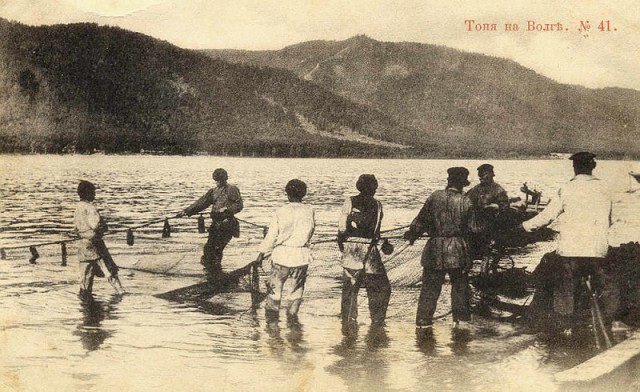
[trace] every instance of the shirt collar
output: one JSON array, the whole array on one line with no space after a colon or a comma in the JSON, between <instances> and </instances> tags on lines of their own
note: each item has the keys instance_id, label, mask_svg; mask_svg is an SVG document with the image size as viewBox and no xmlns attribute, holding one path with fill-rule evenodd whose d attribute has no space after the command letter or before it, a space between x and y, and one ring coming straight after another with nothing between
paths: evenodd
<instances>
[{"instance_id":1,"label":"shirt collar","mask_svg":"<svg viewBox=\"0 0 640 392\"><path fill-rule=\"evenodd\" d=\"M598 178L592 175L584 174L577 174L579 175L575 175L571 180L572 181L576 180L579 181L584 181L599 180Z\"/></svg>"},{"instance_id":2,"label":"shirt collar","mask_svg":"<svg viewBox=\"0 0 640 392\"><path fill-rule=\"evenodd\" d=\"M446 191L450 191L456 193L461 193L461 191L454 187L449 187L445 188Z\"/></svg>"}]
</instances>

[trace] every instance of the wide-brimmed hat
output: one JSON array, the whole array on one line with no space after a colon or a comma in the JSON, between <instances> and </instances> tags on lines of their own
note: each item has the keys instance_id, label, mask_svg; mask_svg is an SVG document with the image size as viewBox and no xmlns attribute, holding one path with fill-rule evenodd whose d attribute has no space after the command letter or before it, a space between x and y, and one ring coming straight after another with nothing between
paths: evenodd
<instances>
[{"instance_id":1,"label":"wide-brimmed hat","mask_svg":"<svg viewBox=\"0 0 640 392\"><path fill-rule=\"evenodd\" d=\"M467 186L471 183L468 180L469 170L464 167L452 167L447 170L448 176L448 181L465 186Z\"/></svg>"}]
</instances>

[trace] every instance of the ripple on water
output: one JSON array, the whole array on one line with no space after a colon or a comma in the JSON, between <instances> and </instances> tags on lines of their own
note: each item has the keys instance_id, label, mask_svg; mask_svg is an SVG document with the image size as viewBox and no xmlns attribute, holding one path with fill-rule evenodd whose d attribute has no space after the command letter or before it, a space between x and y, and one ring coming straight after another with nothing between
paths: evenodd
<instances>
[{"instance_id":1,"label":"ripple on water","mask_svg":"<svg viewBox=\"0 0 640 392\"><path fill-rule=\"evenodd\" d=\"M0 363L17 375L25 389L38 389L44 379L51 390L79 390L96 391L129 390L142 384L146 390L211 390L213 384L231 390L289 390L380 390L455 389L510 390L554 390L551 375L586 355L584 350L563 347L531 335L525 335L515 326L478 319L469 334L453 334L450 325L448 285L442 295L432 336L416 335L413 326L418 289L393 287L386 328L370 329L365 291L359 296L359 326L353 331L342 331L339 320L340 272L335 254L315 259L300 316L301 327L265 323L262 307L250 313L248 293L227 294L206 301L178 303L157 298L152 295L197 283L200 274L199 255L205 236L196 233L196 219L170 220L174 230L171 239L160 240L161 224L136 233L136 246L127 247L123 232L106 239L121 265L147 268L151 273L121 269L122 280L130 294L116 297L105 279L96 279L93 303L82 303L78 297L78 279L74 244L69 244L69 267L60 267L59 246L41 247L38 265L28 265L29 250L11 251L0 264L0 329L3 344ZM61 239L71 227L78 178L90 179L99 185L97 204L113 228L121 229L163 217L182 209L211 187L210 170L223 165L230 172L230 182L238 185L245 199L245 209L238 217L263 225L268 223L274 207L284 202L283 185L292 177L302 178L310 186L307 201L315 206L319 235L335 235L337 211L346 196L355 193L355 181L362 172L375 173L380 184L377 194L385 209L383 228L402 227L411 221L430 192L443 187L447 167L461 165L474 169L481 161L309 160L247 159L211 157L167 157L3 156L0 184L4 214L0 214L0 243L4 246ZM517 195L523 181L551 196L556 188L571 175L565 161L495 161L497 179L511 195ZM603 161L597 168L616 191L614 241L639 240L640 218L637 208L640 192L626 194L628 162ZM254 258L261 231L243 223L241 237L232 241L224 257L238 263ZM529 247L515 257L532 271L541 255L553 247L548 243ZM408 271L398 263L388 270L396 285Z\"/></svg>"}]
</instances>

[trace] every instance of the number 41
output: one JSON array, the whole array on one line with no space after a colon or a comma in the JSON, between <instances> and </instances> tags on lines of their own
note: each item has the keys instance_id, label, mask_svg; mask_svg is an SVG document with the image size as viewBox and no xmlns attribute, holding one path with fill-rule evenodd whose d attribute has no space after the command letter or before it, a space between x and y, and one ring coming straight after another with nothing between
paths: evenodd
<instances>
[{"instance_id":1,"label":"number 41","mask_svg":"<svg viewBox=\"0 0 640 392\"><path fill-rule=\"evenodd\" d=\"M609 20L603 21L605 20L601 21L597 28L601 31L603 32L607 31L606 32L612 31L611 29L611 25Z\"/></svg>"}]
</instances>

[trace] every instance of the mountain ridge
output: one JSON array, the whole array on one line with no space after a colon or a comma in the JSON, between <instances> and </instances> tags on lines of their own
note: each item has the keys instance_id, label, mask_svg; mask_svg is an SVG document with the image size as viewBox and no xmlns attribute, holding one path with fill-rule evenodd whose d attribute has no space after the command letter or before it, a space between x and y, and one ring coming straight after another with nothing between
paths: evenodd
<instances>
[{"instance_id":1,"label":"mountain ridge","mask_svg":"<svg viewBox=\"0 0 640 392\"><path fill-rule=\"evenodd\" d=\"M387 137L403 128L376 110L353 103L315 84L299 79L290 71L234 64L210 58L197 51L182 49L163 41L115 27L81 24L32 27L0 19L0 99L0 152L89 152L99 150L109 153L135 153L141 151L160 151L176 154L203 152L217 154L271 156L394 156L399 148ZM345 130L359 134L361 139L344 138ZM309 134L309 122L322 132Z\"/></svg>"},{"instance_id":2,"label":"mountain ridge","mask_svg":"<svg viewBox=\"0 0 640 392\"><path fill-rule=\"evenodd\" d=\"M497 155L520 153L544 154L553 151L573 151L587 149L607 154L637 156L640 150L640 91L618 88L596 89L558 83L511 60L462 51L435 45L407 42L380 42L365 36L356 36L343 41L312 41L292 45L276 51L204 51L211 56L233 62L287 69L304 79L314 82L346 98L381 111L405 126L416 129L425 138L437 139L443 144L456 148L456 141L462 140L483 150L495 151Z\"/></svg>"},{"instance_id":3,"label":"mountain ridge","mask_svg":"<svg viewBox=\"0 0 640 392\"><path fill-rule=\"evenodd\" d=\"M511 61L428 44L380 42L365 36L356 36L344 41L311 41L292 45L277 51L202 51L182 49L164 41L118 28L86 23L35 27L0 19L0 152L81 152L134 153L152 151L174 154L210 153L224 155L325 157L504 157L545 156L550 153L587 149L609 157L639 157L640 92L616 88L595 90L559 84Z\"/></svg>"}]
</instances>

